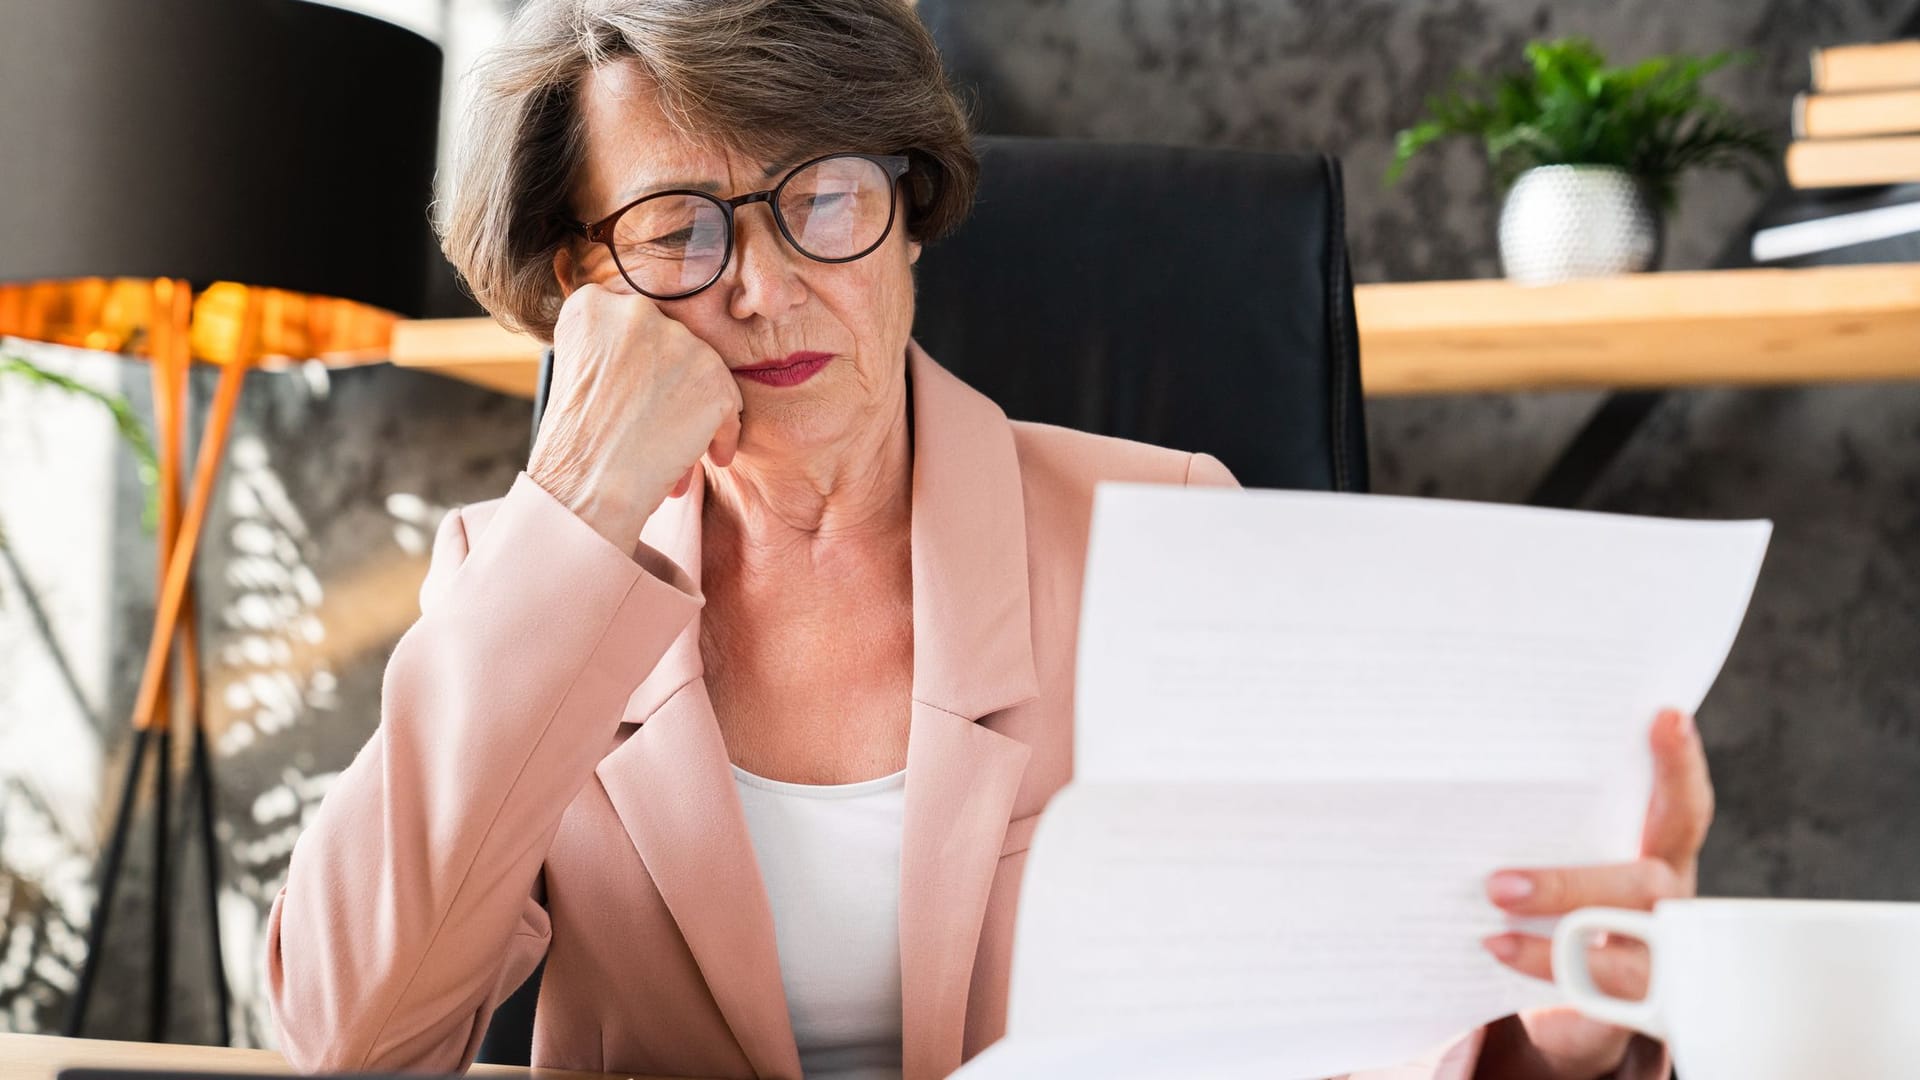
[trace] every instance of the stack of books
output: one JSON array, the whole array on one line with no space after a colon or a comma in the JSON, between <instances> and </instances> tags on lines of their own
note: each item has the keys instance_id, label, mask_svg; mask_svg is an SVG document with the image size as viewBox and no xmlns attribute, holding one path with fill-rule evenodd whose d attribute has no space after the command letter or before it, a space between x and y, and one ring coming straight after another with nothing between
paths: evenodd
<instances>
[{"instance_id":1,"label":"stack of books","mask_svg":"<svg viewBox=\"0 0 1920 1080\"><path fill-rule=\"evenodd\" d=\"M1787 152L1787 174L1795 187L1806 188L1920 182L1920 40L1815 49L1812 58L1812 90L1795 98L1793 123L1795 140Z\"/></svg>"},{"instance_id":2,"label":"stack of books","mask_svg":"<svg viewBox=\"0 0 1920 1080\"><path fill-rule=\"evenodd\" d=\"M1812 89L1794 99L1793 140L1786 154L1786 171L1794 192L1784 193L1763 211L1752 237L1752 260L1759 264L1802 265L1810 263L1920 261L1920 39L1816 49L1812 57Z\"/></svg>"}]
</instances>

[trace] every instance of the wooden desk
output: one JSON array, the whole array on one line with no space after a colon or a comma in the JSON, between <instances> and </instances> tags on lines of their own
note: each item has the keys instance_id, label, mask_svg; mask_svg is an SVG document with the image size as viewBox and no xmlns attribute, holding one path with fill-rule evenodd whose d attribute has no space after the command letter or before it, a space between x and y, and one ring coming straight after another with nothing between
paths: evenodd
<instances>
[{"instance_id":1,"label":"wooden desk","mask_svg":"<svg viewBox=\"0 0 1920 1080\"><path fill-rule=\"evenodd\" d=\"M1441 394L1583 388L1639 388L1920 379L1920 264L1657 273L1530 287L1497 280L1360 285L1355 291L1364 385L1369 395ZM428 370L532 398L541 346L486 319L401 321L395 328L391 352L394 364Z\"/></svg>"},{"instance_id":2,"label":"wooden desk","mask_svg":"<svg viewBox=\"0 0 1920 1080\"><path fill-rule=\"evenodd\" d=\"M244 1072L293 1075L291 1069L278 1053L267 1050L157 1044L66 1038L54 1036L0 1033L0 1080L52 1080L59 1069L67 1067L196 1070L218 1073ZM549 1069L531 1069L477 1064L467 1075L486 1080L648 1080L631 1074L606 1074Z\"/></svg>"}]
</instances>

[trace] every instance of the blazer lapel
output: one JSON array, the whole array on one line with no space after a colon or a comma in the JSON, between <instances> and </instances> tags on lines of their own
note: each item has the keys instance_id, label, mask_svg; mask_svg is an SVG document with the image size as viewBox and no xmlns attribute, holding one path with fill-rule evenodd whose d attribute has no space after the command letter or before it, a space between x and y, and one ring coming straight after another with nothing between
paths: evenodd
<instances>
[{"instance_id":1,"label":"blazer lapel","mask_svg":"<svg viewBox=\"0 0 1920 1080\"><path fill-rule=\"evenodd\" d=\"M960 1066L970 984L982 921L1015 798L1031 749L975 721L1038 696L1032 650L1023 488L1010 426L1000 408L934 363L915 342L908 348L914 423L912 538L914 657L912 720L909 733L901 875L900 928L903 992L903 1059L905 1080L935 1080Z\"/></svg>"},{"instance_id":2,"label":"blazer lapel","mask_svg":"<svg viewBox=\"0 0 1920 1080\"><path fill-rule=\"evenodd\" d=\"M715 1001L757 1077L800 1079L800 1064L782 986L772 916L732 776L726 749L703 681L697 616L629 700L624 739L594 770L677 925ZM699 584L702 489L697 486L685 497L668 503L648 521L642 540L673 559Z\"/></svg>"}]
</instances>

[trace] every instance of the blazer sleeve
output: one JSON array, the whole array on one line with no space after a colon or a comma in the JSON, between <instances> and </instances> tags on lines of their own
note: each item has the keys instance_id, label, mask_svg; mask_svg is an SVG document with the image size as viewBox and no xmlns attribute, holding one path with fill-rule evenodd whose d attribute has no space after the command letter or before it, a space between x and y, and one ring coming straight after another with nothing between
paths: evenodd
<instances>
[{"instance_id":1,"label":"blazer sleeve","mask_svg":"<svg viewBox=\"0 0 1920 1080\"><path fill-rule=\"evenodd\" d=\"M622 552L523 473L470 547L462 511L452 511L439 527L421 594L422 616L400 639L386 668L378 729L334 784L294 848L286 883L271 906L267 927L267 1000L282 1050L297 1071L466 1070L495 1007L531 973L551 939L547 912L534 898L535 883L566 808L612 743L627 700L703 603L686 574L650 547Z\"/></svg>"}]
</instances>

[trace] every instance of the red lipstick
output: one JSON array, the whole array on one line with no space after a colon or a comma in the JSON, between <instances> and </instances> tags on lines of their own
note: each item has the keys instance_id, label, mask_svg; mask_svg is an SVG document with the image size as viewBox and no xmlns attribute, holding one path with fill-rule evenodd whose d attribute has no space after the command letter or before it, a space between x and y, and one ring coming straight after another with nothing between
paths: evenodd
<instances>
[{"instance_id":1,"label":"red lipstick","mask_svg":"<svg viewBox=\"0 0 1920 1080\"><path fill-rule=\"evenodd\" d=\"M733 369L734 374L769 386L788 387L803 383L823 368L833 359L833 354L813 351L797 351L782 359L770 359L750 366Z\"/></svg>"}]
</instances>

